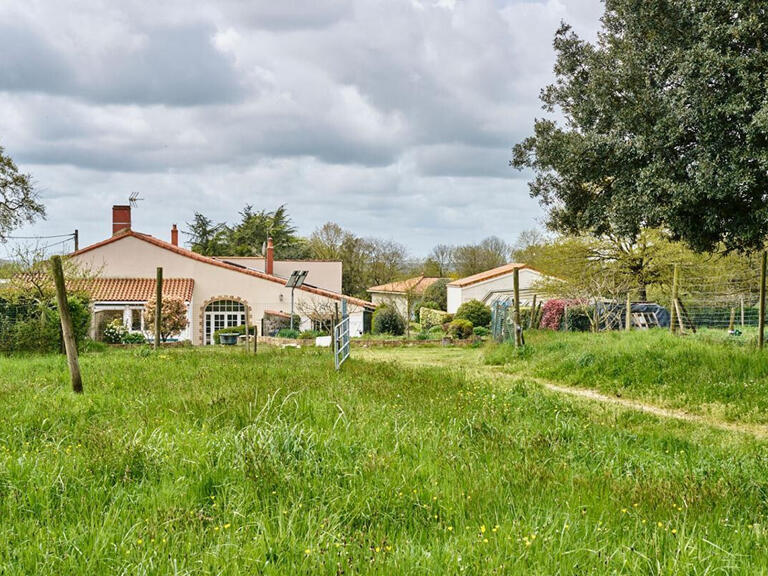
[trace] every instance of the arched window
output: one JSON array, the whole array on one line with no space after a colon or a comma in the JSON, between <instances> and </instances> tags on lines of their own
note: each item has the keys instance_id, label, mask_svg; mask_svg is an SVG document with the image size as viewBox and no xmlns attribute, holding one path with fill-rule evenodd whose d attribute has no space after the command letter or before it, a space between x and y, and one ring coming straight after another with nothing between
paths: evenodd
<instances>
[{"instance_id":1,"label":"arched window","mask_svg":"<svg viewBox=\"0 0 768 576\"><path fill-rule=\"evenodd\" d=\"M245 325L246 309L244 304L238 301L232 300L216 300L207 305L204 312L204 344L208 345L214 343L213 338L214 332L221 329L238 326Z\"/></svg>"}]
</instances>

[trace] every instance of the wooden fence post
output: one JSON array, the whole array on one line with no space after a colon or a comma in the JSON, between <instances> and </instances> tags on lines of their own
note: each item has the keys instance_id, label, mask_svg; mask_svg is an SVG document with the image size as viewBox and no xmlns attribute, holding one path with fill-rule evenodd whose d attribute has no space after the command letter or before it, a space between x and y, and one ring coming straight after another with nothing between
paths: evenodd
<instances>
[{"instance_id":1,"label":"wooden fence post","mask_svg":"<svg viewBox=\"0 0 768 576\"><path fill-rule=\"evenodd\" d=\"M631 294L629 291L627 294L626 306L625 325L625 331L631 331L632 322L631 301Z\"/></svg>"},{"instance_id":2,"label":"wooden fence post","mask_svg":"<svg viewBox=\"0 0 768 576\"><path fill-rule=\"evenodd\" d=\"M52 257L51 261L53 274L57 293L57 301L63 337L72 384L73 391L76 393L83 393L82 379L79 364L77 348L71 316L69 308L65 283L62 265L61 257L57 255Z\"/></svg>"},{"instance_id":3,"label":"wooden fence post","mask_svg":"<svg viewBox=\"0 0 768 576\"><path fill-rule=\"evenodd\" d=\"M245 319L245 344L246 354L250 354L250 325L249 312L246 306Z\"/></svg>"},{"instance_id":4,"label":"wooden fence post","mask_svg":"<svg viewBox=\"0 0 768 576\"><path fill-rule=\"evenodd\" d=\"M536 315L537 296L535 293L533 296L530 315L529 324L529 329L533 329L534 327L534 319Z\"/></svg>"},{"instance_id":5,"label":"wooden fence post","mask_svg":"<svg viewBox=\"0 0 768 576\"><path fill-rule=\"evenodd\" d=\"M758 332L758 348L762 351L764 343L765 308L766 290L766 272L767 254L764 250L762 254L761 265L760 294L759 307Z\"/></svg>"},{"instance_id":6,"label":"wooden fence post","mask_svg":"<svg viewBox=\"0 0 768 576\"><path fill-rule=\"evenodd\" d=\"M670 331L675 334L676 330L676 307L678 296L678 265L675 263L673 275L672 298L670 310Z\"/></svg>"},{"instance_id":7,"label":"wooden fence post","mask_svg":"<svg viewBox=\"0 0 768 576\"><path fill-rule=\"evenodd\" d=\"M162 308L162 296L163 274L162 266L157 268L156 285L156 306L154 328L154 348L155 350L159 349L160 343Z\"/></svg>"},{"instance_id":8,"label":"wooden fence post","mask_svg":"<svg viewBox=\"0 0 768 576\"><path fill-rule=\"evenodd\" d=\"M515 335L515 347L522 347L522 329L520 321L520 305L519 282L519 269L515 268L513 272L514 302L514 313Z\"/></svg>"}]
</instances>

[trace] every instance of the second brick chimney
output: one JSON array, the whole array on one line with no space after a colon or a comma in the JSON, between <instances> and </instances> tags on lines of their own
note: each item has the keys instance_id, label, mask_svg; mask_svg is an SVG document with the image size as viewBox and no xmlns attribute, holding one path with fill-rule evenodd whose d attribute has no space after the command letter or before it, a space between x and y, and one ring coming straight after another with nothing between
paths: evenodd
<instances>
[{"instance_id":1,"label":"second brick chimney","mask_svg":"<svg viewBox=\"0 0 768 576\"><path fill-rule=\"evenodd\" d=\"M115 235L122 231L131 229L131 205L114 205L112 210L113 228L113 235Z\"/></svg>"},{"instance_id":2,"label":"second brick chimney","mask_svg":"<svg viewBox=\"0 0 768 576\"><path fill-rule=\"evenodd\" d=\"M175 246L179 246L178 239L178 229L176 224L173 224L171 231L171 244Z\"/></svg>"},{"instance_id":3,"label":"second brick chimney","mask_svg":"<svg viewBox=\"0 0 768 576\"><path fill-rule=\"evenodd\" d=\"M271 237L267 238L267 245L265 259L265 272L271 275L273 274L274 264L274 250L273 241Z\"/></svg>"}]
</instances>

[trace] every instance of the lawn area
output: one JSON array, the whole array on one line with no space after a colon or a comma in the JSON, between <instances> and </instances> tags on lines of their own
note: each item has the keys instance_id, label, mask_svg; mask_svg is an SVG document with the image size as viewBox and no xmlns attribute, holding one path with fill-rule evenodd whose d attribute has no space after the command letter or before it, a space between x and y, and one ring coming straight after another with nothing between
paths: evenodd
<instances>
[{"instance_id":1,"label":"lawn area","mask_svg":"<svg viewBox=\"0 0 768 576\"><path fill-rule=\"evenodd\" d=\"M768 351L760 353L748 336L729 337L725 331L704 330L694 336L675 336L664 330L647 331L592 333L564 333L544 331L526 333L526 348L520 353L513 346L503 345L490 349L485 357L488 364L502 366L505 371L530 374L562 384L595 389L607 394L642 400L660 406L676 408L726 421L768 424Z\"/></svg>"},{"instance_id":2,"label":"lawn area","mask_svg":"<svg viewBox=\"0 0 768 576\"><path fill-rule=\"evenodd\" d=\"M353 351L353 359L336 374L328 350L267 351L256 357L225 349L179 349L153 353L126 349L82 356L85 394L77 398L67 388L65 359L57 356L0 359L0 574L513 574L768 574L768 446L748 437L559 396L526 381L505 382L460 369L466 362L482 364L483 350L432 350L457 369L374 361L376 352ZM543 339L534 350L554 344Z\"/></svg>"}]
</instances>

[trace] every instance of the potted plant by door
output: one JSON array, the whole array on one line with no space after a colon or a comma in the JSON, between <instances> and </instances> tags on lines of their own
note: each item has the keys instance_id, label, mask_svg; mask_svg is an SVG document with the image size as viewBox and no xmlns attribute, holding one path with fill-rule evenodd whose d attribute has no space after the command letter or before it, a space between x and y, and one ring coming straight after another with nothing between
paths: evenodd
<instances>
[{"instance_id":1,"label":"potted plant by door","mask_svg":"<svg viewBox=\"0 0 768 576\"><path fill-rule=\"evenodd\" d=\"M237 344L238 340L239 334L235 332L227 332L219 334L219 340L222 345L231 346Z\"/></svg>"}]
</instances>

